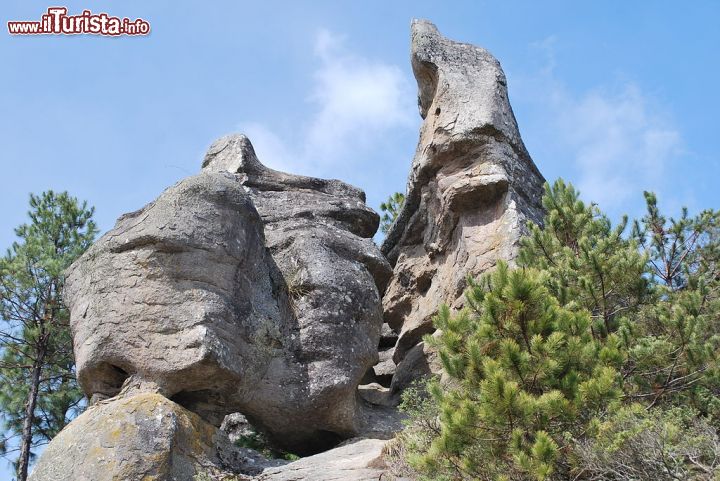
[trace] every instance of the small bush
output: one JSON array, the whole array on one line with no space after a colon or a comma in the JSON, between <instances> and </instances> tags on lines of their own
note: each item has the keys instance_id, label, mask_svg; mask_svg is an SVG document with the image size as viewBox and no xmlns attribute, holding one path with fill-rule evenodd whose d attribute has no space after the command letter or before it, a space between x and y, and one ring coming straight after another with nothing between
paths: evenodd
<instances>
[{"instance_id":1,"label":"small bush","mask_svg":"<svg viewBox=\"0 0 720 481\"><path fill-rule=\"evenodd\" d=\"M384 449L384 456L390 469L390 475L399 478L407 478L420 481L432 481L412 466L420 464L418 453L425 453L429 448L433 439L440 434L439 414L438 407L428 391L428 384L437 382L437 379L416 381L402 393L402 402L399 409L406 414L405 429L398 434L397 438L389 442Z\"/></svg>"},{"instance_id":2,"label":"small bush","mask_svg":"<svg viewBox=\"0 0 720 481\"><path fill-rule=\"evenodd\" d=\"M576 440L576 479L611 480L651 479L655 481L720 479L720 439L716 431L705 418L700 417L696 411L681 408L663 409L647 409L638 403L621 408L613 414L592 423L590 436Z\"/></svg>"},{"instance_id":3,"label":"small bush","mask_svg":"<svg viewBox=\"0 0 720 481\"><path fill-rule=\"evenodd\" d=\"M240 436L235 442L236 446L255 450L267 458L276 459L284 459L290 461L295 461L301 458L298 455L278 449L271 444L261 433L254 432L252 433Z\"/></svg>"}]
</instances>

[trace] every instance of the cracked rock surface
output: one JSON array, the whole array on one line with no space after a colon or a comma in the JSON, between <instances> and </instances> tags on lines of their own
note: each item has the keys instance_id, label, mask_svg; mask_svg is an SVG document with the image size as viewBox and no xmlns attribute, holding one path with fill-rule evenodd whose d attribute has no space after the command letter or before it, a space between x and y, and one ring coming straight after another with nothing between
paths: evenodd
<instances>
[{"instance_id":1,"label":"cracked rock surface","mask_svg":"<svg viewBox=\"0 0 720 481\"><path fill-rule=\"evenodd\" d=\"M378 347L382 324L381 294L391 275L391 267L371 238L379 226L379 216L365 205L365 195L361 190L338 180L327 180L288 174L270 169L260 163L249 140L243 134L222 137L211 146L203 164L204 171L228 171L237 177L255 205L264 225L265 244L286 285L294 320L297 324L298 347L296 355L306 371L307 381L293 402L302 417L291 428L306 424L344 438L365 432L366 406L357 402L357 387L366 371L378 361ZM262 423L273 432L287 431L287 418L273 418ZM286 432L282 435L285 440L298 435Z\"/></svg>"}]
</instances>

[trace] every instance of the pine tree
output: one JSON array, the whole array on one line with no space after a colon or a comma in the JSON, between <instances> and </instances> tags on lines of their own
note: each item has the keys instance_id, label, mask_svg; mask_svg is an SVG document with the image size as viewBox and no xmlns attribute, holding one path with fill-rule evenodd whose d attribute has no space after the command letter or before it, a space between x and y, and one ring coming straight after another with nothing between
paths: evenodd
<instances>
[{"instance_id":1,"label":"pine tree","mask_svg":"<svg viewBox=\"0 0 720 481\"><path fill-rule=\"evenodd\" d=\"M38 196L30 195L30 223L19 226L15 231L18 239L0 260L0 373L4 386L0 396L0 412L10 438L1 445L6 455L17 452L16 467L18 481L26 481L33 448L50 439L62 428L83 396L75 380L71 337L68 324L69 314L62 301L63 271L91 245L97 232L92 216L94 209L63 192L59 194L49 191Z\"/></svg>"},{"instance_id":2,"label":"pine tree","mask_svg":"<svg viewBox=\"0 0 720 481\"><path fill-rule=\"evenodd\" d=\"M440 334L425 339L437 348L444 370L443 382L433 381L428 386L430 397L422 397L422 391L409 391L404 397L404 408L409 414L408 428L399 437L406 461L423 480L630 479L720 479L720 371L720 213L709 209L692 218L684 208L678 220L661 215L655 195L646 192L647 214L635 223L631 234L626 233L626 218L615 228L595 205L585 205L574 188L560 180L546 187L543 203L546 213L543 226L529 225L529 235L522 240L517 269L512 270L500 262L496 271L477 282L469 280L466 310L453 314L444 306L434 320Z\"/></svg>"},{"instance_id":3,"label":"pine tree","mask_svg":"<svg viewBox=\"0 0 720 481\"><path fill-rule=\"evenodd\" d=\"M712 210L705 210L695 217L689 217L687 208L683 208L679 219L668 219L660 213L655 194L648 192L644 192L648 212L642 219L634 223L633 236L647 253L654 277L669 290L675 291L694 286L689 283L704 276L706 282L717 281L720 274L720 213Z\"/></svg>"},{"instance_id":4,"label":"pine tree","mask_svg":"<svg viewBox=\"0 0 720 481\"><path fill-rule=\"evenodd\" d=\"M593 317L593 337L602 338L618 329L621 317L630 315L642 305L649 291L646 260L634 241L623 237L627 224L626 217L614 229L607 217L594 205L587 205L579 199L579 192L559 179L552 186L546 184L543 202L546 212L544 226L530 225L530 235L523 239L518 261L519 265L535 267L546 272L550 290L566 307L587 309Z\"/></svg>"},{"instance_id":5,"label":"pine tree","mask_svg":"<svg viewBox=\"0 0 720 481\"><path fill-rule=\"evenodd\" d=\"M389 199L380 205L380 209L383 213L380 227L382 233L387 233L399 214L405 200L405 195L399 192L397 192L387 198Z\"/></svg>"},{"instance_id":6,"label":"pine tree","mask_svg":"<svg viewBox=\"0 0 720 481\"><path fill-rule=\"evenodd\" d=\"M720 295L720 212L706 210L694 217L689 217L687 209L683 209L678 219L668 219L661 214L654 194L646 192L647 214L634 225L633 233L638 243L646 251L653 284L652 298L631 322L626 322L623 332L627 344L628 358L624 376L628 381L628 396L654 406L664 402L693 407L698 412L720 419Z\"/></svg>"},{"instance_id":7,"label":"pine tree","mask_svg":"<svg viewBox=\"0 0 720 481\"><path fill-rule=\"evenodd\" d=\"M566 469L559 461L566 434L582 424L579 420L587 419L620 396L616 366L621 359L611 343L604 344L593 338L591 317L587 311L564 309L547 288L545 275L533 269L511 270L501 261L494 272L472 283L466 295L469 307L455 315L443 306L434 322L442 334L426 339L437 348L444 370L452 381L443 386L436 382L428 388L439 409L439 434L413 462L431 477L453 472L449 479L548 479L559 469Z\"/></svg>"}]
</instances>

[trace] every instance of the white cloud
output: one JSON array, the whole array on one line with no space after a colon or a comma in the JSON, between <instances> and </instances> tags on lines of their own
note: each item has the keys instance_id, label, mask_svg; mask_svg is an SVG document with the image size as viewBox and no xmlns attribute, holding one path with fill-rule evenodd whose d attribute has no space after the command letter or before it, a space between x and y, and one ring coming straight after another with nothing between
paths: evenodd
<instances>
[{"instance_id":1,"label":"white cloud","mask_svg":"<svg viewBox=\"0 0 720 481\"><path fill-rule=\"evenodd\" d=\"M642 190L653 190L661 194L668 180L666 174L683 153L681 134L654 98L632 82L626 81L607 86L599 86L581 93L572 92L555 74L556 59L553 50L558 39L552 37L532 45L545 55L545 63L531 79L521 79L522 97L534 97L533 102L538 102L545 117L544 127L541 136L543 142L551 142L555 144L551 149L544 149L546 156L555 153L561 158L572 159L573 166L561 166L560 171L562 176L571 178L581 191L585 199L597 202L602 208L615 212L627 211L625 205L642 200Z\"/></svg>"},{"instance_id":2,"label":"white cloud","mask_svg":"<svg viewBox=\"0 0 720 481\"><path fill-rule=\"evenodd\" d=\"M323 175L331 166L344 165L358 161L357 152L368 151L392 134L394 129L415 128L414 119L417 115L414 105L415 92L409 81L397 66L365 58L352 53L345 46L344 38L322 29L315 39L314 54L319 63L312 75L313 86L306 100L311 105L310 114L293 132L279 134L269 126L251 122L241 123L240 128L252 141L262 162L275 168L296 173Z\"/></svg>"},{"instance_id":3,"label":"white cloud","mask_svg":"<svg viewBox=\"0 0 720 481\"><path fill-rule=\"evenodd\" d=\"M398 126L411 124L414 112L409 101L414 97L399 67L368 60L351 54L343 48L344 39L324 30L317 35L315 53L322 61L314 76L316 84L310 99L318 109L310 124L307 142L308 153L323 159L331 159L351 144L362 145L380 132Z\"/></svg>"},{"instance_id":4,"label":"white cloud","mask_svg":"<svg viewBox=\"0 0 720 481\"><path fill-rule=\"evenodd\" d=\"M558 114L557 122L564 135L565 142L573 151L577 165L580 170L579 187L589 199L593 199L605 206L615 207L625 202L632 196L639 196L642 190L662 188L666 167L680 152L681 138L679 132L661 115L653 111L651 102L636 85L629 83L614 91L592 91L578 98L564 98L562 109Z\"/></svg>"}]
</instances>

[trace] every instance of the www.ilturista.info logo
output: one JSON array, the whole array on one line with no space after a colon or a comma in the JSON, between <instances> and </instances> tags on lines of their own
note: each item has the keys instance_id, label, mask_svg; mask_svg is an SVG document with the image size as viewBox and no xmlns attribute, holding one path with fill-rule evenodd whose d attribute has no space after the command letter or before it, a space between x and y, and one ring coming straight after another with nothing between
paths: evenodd
<instances>
[{"instance_id":1,"label":"www.ilturista.info logo","mask_svg":"<svg viewBox=\"0 0 720 481\"><path fill-rule=\"evenodd\" d=\"M50 7L39 21L7 21L9 33L13 35L32 35L65 34L69 35L88 34L112 36L129 35L147 35L150 31L150 24L141 18L133 20L111 16L106 13L93 14L90 10L84 10L80 15L67 15L68 11L67 7Z\"/></svg>"}]
</instances>

